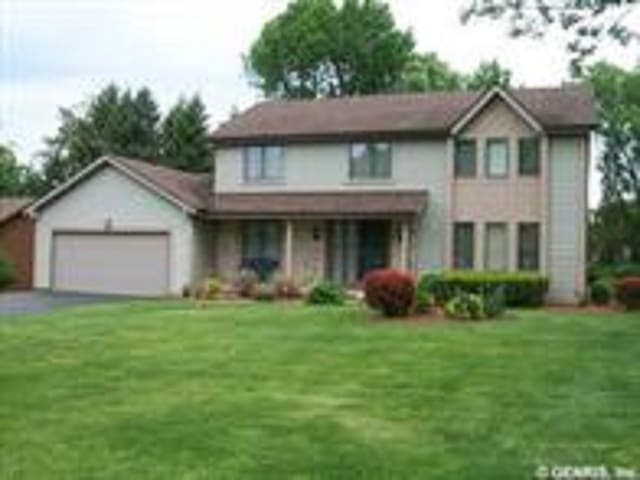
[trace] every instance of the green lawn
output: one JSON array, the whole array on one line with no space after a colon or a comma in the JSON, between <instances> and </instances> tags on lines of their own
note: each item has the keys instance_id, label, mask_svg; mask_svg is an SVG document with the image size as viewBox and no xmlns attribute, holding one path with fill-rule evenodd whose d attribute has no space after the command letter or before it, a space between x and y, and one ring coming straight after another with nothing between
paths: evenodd
<instances>
[{"instance_id":1,"label":"green lawn","mask_svg":"<svg viewBox=\"0 0 640 480\"><path fill-rule=\"evenodd\" d=\"M513 479L531 478L537 464L626 466L640 469L640 315L518 313L517 319L477 323L439 323L434 325L394 322L372 322L367 312L354 308L318 308L290 305L219 306L203 310L178 301L86 307L47 315L0 320L0 478L33 479L80 478L84 479L345 478Z\"/></svg>"}]
</instances>

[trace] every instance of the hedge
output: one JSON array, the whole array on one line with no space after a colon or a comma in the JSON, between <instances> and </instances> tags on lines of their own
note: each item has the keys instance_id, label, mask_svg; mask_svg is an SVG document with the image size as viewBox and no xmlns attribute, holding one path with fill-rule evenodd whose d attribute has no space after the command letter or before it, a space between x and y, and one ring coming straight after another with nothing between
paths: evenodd
<instances>
[{"instance_id":1,"label":"hedge","mask_svg":"<svg viewBox=\"0 0 640 480\"><path fill-rule=\"evenodd\" d=\"M616 282L615 286L616 300L628 310L636 310L640 309L640 276L628 276Z\"/></svg>"},{"instance_id":2,"label":"hedge","mask_svg":"<svg viewBox=\"0 0 640 480\"><path fill-rule=\"evenodd\" d=\"M458 293L484 294L499 288L503 290L506 305L510 307L535 306L543 306L549 283L548 278L540 274L531 272L488 272L466 271L450 271L436 274L425 274L421 276L418 286L418 291L430 293L434 296L438 304L443 305Z\"/></svg>"}]
</instances>

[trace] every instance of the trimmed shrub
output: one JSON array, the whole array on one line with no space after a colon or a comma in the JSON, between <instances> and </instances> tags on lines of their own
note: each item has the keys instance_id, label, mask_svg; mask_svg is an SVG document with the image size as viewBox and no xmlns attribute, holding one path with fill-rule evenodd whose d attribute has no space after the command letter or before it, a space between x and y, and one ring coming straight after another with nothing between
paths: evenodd
<instances>
[{"instance_id":1,"label":"trimmed shrub","mask_svg":"<svg viewBox=\"0 0 640 480\"><path fill-rule=\"evenodd\" d=\"M0 290L4 289L13 282L14 278L14 272L13 265L7 260L0 258Z\"/></svg>"},{"instance_id":2,"label":"trimmed shrub","mask_svg":"<svg viewBox=\"0 0 640 480\"><path fill-rule=\"evenodd\" d=\"M591 302L597 305L608 305L611 300L613 292L613 288L611 282L604 279L600 279L593 282L589 289L589 295Z\"/></svg>"},{"instance_id":3,"label":"trimmed shrub","mask_svg":"<svg viewBox=\"0 0 640 480\"><path fill-rule=\"evenodd\" d=\"M428 274L430 278L426 282L435 296L436 302L441 305L445 304L460 292L484 295L489 292L493 292L498 288L502 288L506 306L510 307L533 306L543 306L549 283L548 278L537 273L523 272L487 272L465 271L451 271L440 274Z\"/></svg>"},{"instance_id":4,"label":"trimmed shrub","mask_svg":"<svg viewBox=\"0 0 640 480\"><path fill-rule=\"evenodd\" d=\"M328 282L323 282L314 286L310 291L306 299L306 303L314 305L343 305L346 299L346 295L343 289L338 285Z\"/></svg>"},{"instance_id":5,"label":"trimmed shrub","mask_svg":"<svg viewBox=\"0 0 640 480\"><path fill-rule=\"evenodd\" d=\"M500 316L506 311L506 300L504 291L504 287L500 286L485 293L484 300L484 316L487 318L495 318Z\"/></svg>"},{"instance_id":6,"label":"trimmed shrub","mask_svg":"<svg viewBox=\"0 0 640 480\"><path fill-rule=\"evenodd\" d=\"M251 293L251 297L253 300L266 302L270 301L274 301L277 297L277 293L275 285L271 283L262 282L255 285Z\"/></svg>"},{"instance_id":7,"label":"trimmed shrub","mask_svg":"<svg viewBox=\"0 0 640 480\"><path fill-rule=\"evenodd\" d=\"M211 300L215 299L219 296L222 291L223 287L223 283L218 277L214 276L210 276L203 282L203 290L204 298Z\"/></svg>"},{"instance_id":8,"label":"trimmed shrub","mask_svg":"<svg viewBox=\"0 0 640 480\"><path fill-rule=\"evenodd\" d=\"M382 269L373 271L366 275L364 282L365 301L372 308L381 311L386 317L394 317L407 316L410 312L414 304L416 297L416 290L415 279L410 273L395 269Z\"/></svg>"},{"instance_id":9,"label":"trimmed shrub","mask_svg":"<svg viewBox=\"0 0 640 480\"><path fill-rule=\"evenodd\" d=\"M253 289L259 281L258 275L252 270L248 269L242 269L238 274L234 282L234 288L236 292L240 297L244 297L246 298L251 297Z\"/></svg>"},{"instance_id":10,"label":"trimmed shrub","mask_svg":"<svg viewBox=\"0 0 640 480\"><path fill-rule=\"evenodd\" d=\"M628 310L635 310L640 309L640 276L635 276L633 277L626 277L616 282L615 287L616 300Z\"/></svg>"},{"instance_id":11,"label":"trimmed shrub","mask_svg":"<svg viewBox=\"0 0 640 480\"><path fill-rule=\"evenodd\" d=\"M430 310L431 307L437 304L440 304L443 296L441 293L442 289L442 274L422 274L419 279L416 288L416 304L414 309L418 313L424 313Z\"/></svg>"},{"instance_id":12,"label":"trimmed shrub","mask_svg":"<svg viewBox=\"0 0 640 480\"><path fill-rule=\"evenodd\" d=\"M478 320L484 318L484 301L482 296L478 294L464 292L460 292L448 301L445 305L444 309L447 316L457 319L472 320Z\"/></svg>"}]
</instances>

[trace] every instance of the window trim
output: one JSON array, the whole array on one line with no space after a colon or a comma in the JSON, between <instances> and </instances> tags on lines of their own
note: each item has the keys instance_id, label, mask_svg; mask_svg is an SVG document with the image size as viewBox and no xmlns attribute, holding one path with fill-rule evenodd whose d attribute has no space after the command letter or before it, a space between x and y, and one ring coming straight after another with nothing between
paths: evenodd
<instances>
[{"instance_id":1,"label":"window trim","mask_svg":"<svg viewBox=\"0 0 640 480\"><path fill-rule=\"evenodd\" d=\"M518 175L525 177L539 177L541 174L541 141L540 136L528 136L524 137L518 137ZM536 145L537 157L537 167L535 172L523 172L523 164L522 160L523 160L522 154L523 150L523 143L527 141L535 141Z\"/></svg>"},{"instance_id":2,"label":"window trim","mask_svg":"<svg viewBox=\"0 0 640 480\"><path fill-rule=\"evenodd\" d=\"M489 137L485 139L484 145L485 149L484 151L485 167L484 172L486 178L493 179L504 179L509 178L510 174L511 153L510 152L510 142L508 137ZM497 175L490 172L490 144L504 144L506 147L506 170L504 174Z\"/></svg>"},{"instance_id":3,"label":"window trim","mask_svg":"<svg viewBox=\"0 0 640 480\"><path fill-rule=\"evenodd\" d=\"M528 222L519 222L517 225L517 267L518 271L522 271L539 272L541 268L542 251L541 238L541 222L530 221ZM522 260L522 227L535 226L537 230L537 236L536 240L537 252L536 264L535 268L524 268Z\"/></svg>"},{"instance_id":4,"label":"window trim","mask_svg":"<svg viewBox=\"0 0 640 480\"><path fill-rule=\"evenodd\" d=\"M476 248L476 223L468 221L453 222L452 247L452 267L456 270L475 270L476 258L475 252ZM458 255L456 249L458 242L456 236L457 226L471 226L471 237L470 262L469 266L462 266L458 265L457 260Z\"/></svg>"},{"instance_id":5,"label":"window trim","mask_svg":"<svg viewBox=\"0 0 640 480\"><path fill-rule=\"evenodd\" d=\"M349 181L354 183L373 182L389 182L393 180L393 146L392 142L384 141L355 141L348 144L348 156L349 160L348 169L348 175ZM378 144L383 144L388 146L389 158L389 176L358 176L354 175L354 162L355 158L353 154L354 146L359 145L364 145L367 151L370 145L375 145Z\"/></svg>"},{"instance_id":6,"label":"window trim","mask_svg":"<svg viewBox=\"0 0 640 480\"><path fill-rule=\"evenodd\" d=\"M243 148L243 183L248 184L281 184L285 183L286 175L285 152L284 146L280 144L269 144L267 145L248 145ZM268 148L276 148L280 149L280 155L279 160L281 163L281 175L277 177L265 177L266 167L266 153ZM249 174L249 151L252 149L260 149L260 167L261 173L260 177L251 177Z\"/></svg>"},{"instance_id":7,"label":"window trim","mask_svg":"<svg viewBox=\"0 0 640 480\"><path fill-rule=\"evenodd\" d=\"M476 178L478 174L478 143L477 139L473 138L456 138L454 144L454 178ZM458 168L458 149L459 145L464 143L473 145L473 173L462 173Z\"/></svg>"},{"instance_id":8,"label":"window trim","mask_svg":"<svg viewBox=\"0 0 640 480\"><path fill-rule=\"evenodd\" d=\"M509 247L510 243L509 226L508 222L502 221L493 221L485 223L484 228L484 257L483 262L485 271L493 271L502 272L509 271ZM506 242L505 243L506 250L504 253L504 259L505 261L504 268L497 270L489 269L489 234L490 227L495 227L497 226L503 228Z\"/></svg>"}]
</instances>

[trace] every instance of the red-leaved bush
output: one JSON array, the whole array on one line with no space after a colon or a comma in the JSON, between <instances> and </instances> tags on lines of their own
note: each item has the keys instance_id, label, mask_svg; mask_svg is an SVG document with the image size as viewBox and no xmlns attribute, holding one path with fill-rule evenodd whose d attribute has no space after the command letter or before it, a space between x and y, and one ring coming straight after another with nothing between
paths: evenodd
<instances>
[{"instance_id":1,"label":"red-leaved bush","mask_svg":"<svg viewBox=\"0 0 640 480\"><path fill-rule=\"evenodd\" d=\"M637 277L625 277L615 283L616 300L629 310L640 309L640 277L636 276Z\"/></svg>"},{"instance_id":2,"label":"red-leaved bush","mask_svg":"<svg viewBox=\"0 0 640 480\"><path fill-rule=\"evenodd\" d=\"M411 310L415 300L416 286L414 277L409 273L395 269L382 269L372 271L365 276L364 283L364 290L366 303L372 308L381 311L385 316L390 317L407 316Z\"/></svg>"}]
</instances>

